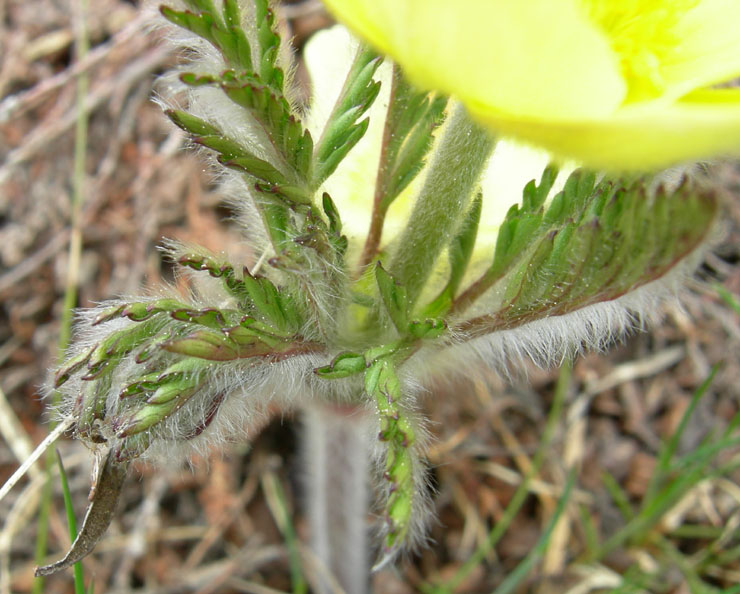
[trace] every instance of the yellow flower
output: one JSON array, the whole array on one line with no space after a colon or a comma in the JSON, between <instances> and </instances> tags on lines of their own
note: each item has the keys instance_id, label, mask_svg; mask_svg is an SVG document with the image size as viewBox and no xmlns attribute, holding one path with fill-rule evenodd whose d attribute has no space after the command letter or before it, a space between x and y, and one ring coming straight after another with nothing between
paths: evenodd
<instances>
[{"instance_id":1,"label":"yellow flower","mask_svg":"<svg viewBox=\"0 0 740 594\"><path fill-rule=\"evenodd\" d=\"M456 0L324 0L337 17L382 52L397 60L411 81L422 88L437 89L459 98L474 117L497 133L541 146L553 153L594 167L610 169L651 169L740 150L740 89L716 87L740 75L740 0Z\"/></svg>"}]
</instances>

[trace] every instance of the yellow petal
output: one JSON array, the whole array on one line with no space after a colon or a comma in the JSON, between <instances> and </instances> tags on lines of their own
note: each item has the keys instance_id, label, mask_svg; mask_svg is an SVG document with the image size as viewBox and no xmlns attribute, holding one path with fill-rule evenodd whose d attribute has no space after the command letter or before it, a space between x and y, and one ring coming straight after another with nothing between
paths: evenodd
<instances>
[{"instance_id":1,"label":"yellow petal","mask_svg":"<svg viewBox=\"0 0 740 594\"><path fill-rule=\"evenodd\" d=\"M468 105L499 110L521 118L534 117L566 121L575 117L598 117L612 112L622 101L626 93L617 58L603 33L588 20L575 0L555 2L549 0L457 0L327 0L327 4L336 15L358 33L399 63L410 80L422 88L432 88L455 95Z\"/></svg>"},{"instance_id":2,"label":"yellow petal","mask_svg":"<svg viewBox=\"0 0 740 594\"><path fill-rule=\"evenodd\" d=\"M681 162L706 158L716 155L740 152L740 89L714 89L695 92L672 105L658 102L627 105L608 118L576 121L568 123L508 118L507 114L477 111L472 114L484 123L506 135L510 135L545 148L558 155L569 157L589 165L609 170L622 170L626 169L645 170L665 167Z\"/></svg>"},{"instance_id":3,"label":"yellow petal","mask_svg":"<svg viewBox=\"0 0 740 594\"><path fill-rule=\"evenodd\" d=\"M328 0L324 2L340 22L348 26L360 37L367 41L379 51L390 55L392 48L388 41L394 36L388 34L393 27L401 22L393 9L394 5L393 0L379 0L375 3L360 1L356 2L339 0Z\"/></svg>"},{"instance_id":4,"label":"yellow petal","mask_svg":"<svg viewBox=\"0 0 740 594\"><path fill-rule=\"evenodd\" d=\"M671 61L663 65L663 72L669 87L668 91L673 97L678 97L693 89L728 81L740 75L740 0L703 0L694 8L686 12L676 27L676 33L680 42L673 54Z\"/></svg>"}]
</instances>

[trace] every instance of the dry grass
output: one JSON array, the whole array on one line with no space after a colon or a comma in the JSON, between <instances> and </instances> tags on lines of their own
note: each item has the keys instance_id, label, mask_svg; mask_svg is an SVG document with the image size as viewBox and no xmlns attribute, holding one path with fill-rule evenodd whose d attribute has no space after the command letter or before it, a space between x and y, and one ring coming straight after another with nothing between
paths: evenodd
<instances>
[{"instance_id":1,"label":"dry grass","mask_svg":"<svg viewBox=\"0 0 740 594\"><path fill-rule=\"evenodd\" d=\"M0 9L0 485L48 432L38 388L55 357L67 267L75 108L75 76L88 73L90 118L78 305L83 306L172 278L156 247L164 237L197 242L215 250L230 250L241 243L198 158L183 149L184 139L150 102L154 77L177 58L144 26L136 6L123 0L95 0L89 8L90 54L78 64L72 58L74 12L66 2L8 0ZM589 355L577 361L568 388L566 411L542 470L529 484L530 496L497 547L471 572L458 592L489 592L531 550L554 509L569 469L577 469L577 483L542 561L521 592L588 592L587 584L605 584L636 563L646 569L666 556L656 544L618 548L590 572L573 562L590 549L584 516L603 534L613 533L623 521L604 487L603 474L609 472L633 504L645 496L662 442L675 431L694 391L717 362L723 365L680 440L681 453L697 447L706 433L721 428L738 412L740 389L740 320L706 283L692 282L683 308L668 307L665 324L614 349L608 356ZM192 463L192 468L161 471L140 465L124 492L117 519L96 551L83 565L97 592L210 593L289 591L288 553L263 488L266 480L280 480L300 540L306 542L306 522L300 511L300 468L295 449L296 420L277 415L253 444ZM373 578L376 593L414 593L430 581L448 578L483 544L531 466L552 397L557 373L531 370L529 383L510 388L497 377L430 397L426 404L435 441L429 457L439 520L431 529L431 547ZM0 594L31 590L36 516L43 475L35 466L0 505ZM667 534L682 526L733 527L740 517L739 473L701 483L662 519L656 534ZM740 293L740 172L728 164L717 171L718 182L736 196L728 202L725 233L701 273L703 281L720 282L735 295ZM59 441L79 515L85 506L90 474L88 455L77 442ZM287 6L284 13L298 43L328 20L314 1ZM69 544L59 488L55 483L50 525L50 548L55 556ZM732 559L709 570L717 588L740 582L740 563ZM671 568L662 579L667 592L690 592L690 585L680 571ZM678 535L671 541L688 560L705 541ZM45 593L72 592L70 573L47 579ZM309 552L299 550L308 581L318 571ZM739 548L737 531L727 531L722 544L728 552Z\"/></svg>"}]
</instances>

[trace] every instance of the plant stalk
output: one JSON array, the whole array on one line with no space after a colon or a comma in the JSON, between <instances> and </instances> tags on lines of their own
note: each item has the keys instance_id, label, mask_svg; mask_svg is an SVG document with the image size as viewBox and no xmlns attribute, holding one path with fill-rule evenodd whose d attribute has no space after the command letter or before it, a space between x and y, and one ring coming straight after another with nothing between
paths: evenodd
<instances>
[{"instance_id":1,"label":"plant stalk","mask_svg":"<svg viewBox=\"0 0 740 594\"><path fill-rule=\"evenodd\" d=\"M495 144L494 138L470 119L463 106L458 104L451 116L439 145L432 158L424 184L415 204L411 217L396 246L389 270L398 281L405 285L410 302L414 303L418 298L428 278L432 272L438 257L454 236L468 209L484 168L488 162Z\"/></svg>"},{"instance_id":2,"label":"plant stalk","mask_svg":"<svg viewBox=\"0 0 740 594\"><path fill-rule=\"evenodd\" d=\"M393 129L391 123L394 103L401 74L398 66L394 64L392 81L388 101L388 107L385 126L381 146L381 151L376 179L373 206L369 230L360 259L358 277L377 255L379 248L388 207L384 202L387 184L382 183L385 178L384 167L387 167L387 154L391 141Z\"/></svg>"},{"instance_id":3,"label":"plant stalk","mask_svg":"<svg viewBox=\"0 0 740 594\"><path fill-rule=\"evenodd\" d=\"M369 557L367 547L368 479L371 442L374 424L370 415L360 408L319 403L315 403L306 409L304 416L304 450L307 472L305 481L312 550L346 594L367 594L369 585ZM321 587L318 594L327 594L335 591L328 579L320 579Z\"/></svg>"}]
</instances>

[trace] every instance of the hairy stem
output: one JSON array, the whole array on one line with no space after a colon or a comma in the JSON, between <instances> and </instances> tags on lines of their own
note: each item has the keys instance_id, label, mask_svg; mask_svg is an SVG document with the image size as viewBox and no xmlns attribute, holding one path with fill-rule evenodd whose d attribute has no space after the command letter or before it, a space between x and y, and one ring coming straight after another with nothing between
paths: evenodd
<instances>
[{"instance_id":1,"label":"hairy stem","mask_svg":"<svg viewBox=\"0 0 740 594\"><path fill-rule=\"evenodd\" d=\"M394 63L394 69L391 89L388 101L389 106L381 145L380 164L377 174L373 207L369 231L365 242L360 260L358 276L362 274L365 267L371 262L378 252L388 206L384 205L385 191L383 180L385 173L382 168L387 167L386 156L391 139L393 129L389 120L400 75L398 68Z\"/></svg>"},{"instance_id":2,"label":"hairy stem","mask_svg":"<svg viewBox=\"0 0 740 594\"><path fill-rule=\"evenodd\" d=\"M366 412L354 407L316 403L304 411L304 453L307 463L306 490L313 551L347 594L365 594L368 590L369 567L367 546L368 474L373 422ZM321 594L332 591L328 580L322 580Z\"/></svg>"},{"instance_id":3,"label":"hairy stem","mask_svg":"<svg viewBox=\"0 0 740 594\"><path fill-rule=\"evenodd\" d=\"M411 303L417 300L431 272L440 253L455 234L468 209L481 174L488 161L494 146L494 140L489 133L470 120L464 108L459 104L451 117L444 134L429 166L429 172L417 200L408 224L398 243L390 265L390 273L405 286Z\"/></svg>"}]
</instances>

